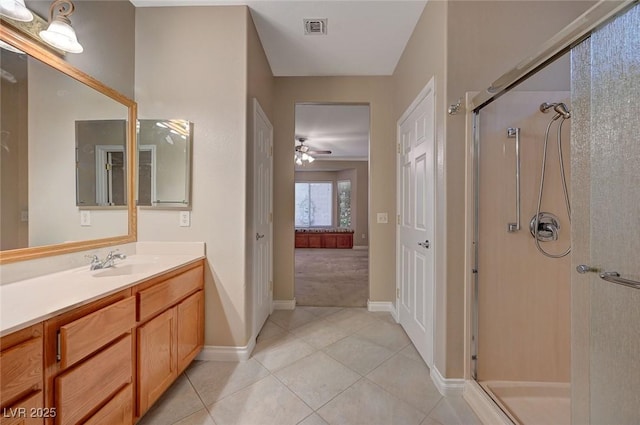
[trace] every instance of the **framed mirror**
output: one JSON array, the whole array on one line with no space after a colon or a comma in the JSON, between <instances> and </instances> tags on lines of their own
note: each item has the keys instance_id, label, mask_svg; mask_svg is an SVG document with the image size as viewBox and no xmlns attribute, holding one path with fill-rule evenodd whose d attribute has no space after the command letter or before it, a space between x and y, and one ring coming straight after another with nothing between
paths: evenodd
<instances>
[{"instance_id":1,"label":"framed mirror","mask_svg":"<svg viewBox=\"0 0 640 425\"><path fill-rule=\"evenodd\" d=\"M3 21L0 27L0 40L10 47L0 49L1 84L0 155L0 264L136 241L135 187L136 103L67 63ZM100 179L96 168L91 176L79 171L88 159L97 168L103 158L108 166L121 168ZM92 195L81 194L80 187L101 185L100 192ZM91 199L96 205L81 204ZM93 210L87 208L110 206ZM111 130L118 134L107 134Z\"/></svg>"},{"instance_id":2,"label":"framed mirror","mask_svg":"<svg viewBox=\"0 0 640 425\"><path fill-rule=\"evenodd\" d=\"M193 123L179 119L139 119L138 127L138 206L162 209L179 209L186 210L191 208L190 198L191 192L191 173L193 134Z\"/></svg>"}]
</instances>

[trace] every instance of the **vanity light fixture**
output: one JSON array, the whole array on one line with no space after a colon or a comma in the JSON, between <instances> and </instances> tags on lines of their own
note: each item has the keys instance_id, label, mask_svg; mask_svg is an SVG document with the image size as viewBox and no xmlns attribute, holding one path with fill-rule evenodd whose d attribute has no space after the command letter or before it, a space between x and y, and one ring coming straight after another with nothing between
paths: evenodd
<instances>
[{"instance_id":1,"label":"vanity light fixture","mask_svg":"<svg viewBox=\"0 0 640 425\"><path fill-rule=\"evenodd\" d=\"M25 5L24 0L0 0L0 15L7 17L16 21L27 22L31 22L34 18L32 13Z\"/></svg>"},{"instance_id":2,"label":"vanity light fixture","mask_svg":"<svg viewBox=\"0 0 640 425\"><path fill-rule=\"evenodd\" d=\"M55 0L50 7L49 25L47 30L39 32L40 37L47 43L52 46L61 50L72 53L82 53L83 48L79 43L75 32L68 17L74 12L75 6L71 0Z\"/></svg>"}]
</instances>

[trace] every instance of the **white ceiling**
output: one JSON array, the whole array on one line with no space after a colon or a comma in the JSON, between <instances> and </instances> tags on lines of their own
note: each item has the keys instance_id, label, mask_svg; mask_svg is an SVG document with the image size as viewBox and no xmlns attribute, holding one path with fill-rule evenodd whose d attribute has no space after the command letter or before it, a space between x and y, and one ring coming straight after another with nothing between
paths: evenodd
<instances>
[{"instance_id":1,"label":"white ceiling","mask_svg":"<svg viewBox=\"0 0 640 425\"><path fill-rule=\"evenodd\" d=\"M427 0L352 0L348 1L330 0L290 0L286 1L252 0L243 1L231 0L130 0L136 7L171 6L232 5L244 4L249 6L274 76L298 76L391 75L424 8ZM303 18L328 18L327 35L304 35Z\"/></svg>"},{"instance_id":2,"label":"white ceiling","mask_svg":"<svg viewBox=\"0 0 640 425\"><path fill-rule=\"evenodd\" d=\"M407 42L426 4L426 0L290 0L282 1L260 0L129 0L137 7L170 6L248 5L274 76L343 76L392 75ZM369 106L325 105L297 105L296 110L296 137L307 137L309 147L319 150L332 150L332 155L322 156L322 159L343 159L360 160L368 158L369 125ZM303 18L328 18L327 35L304 35Z\"/></svg>"},{"instance_id":3,"label":"white ceiling","mask_svg":"<svg viewBox=\"0 0 640 425\"><path fill-rule=\"evenodd\" d=\"M367 160L369 152L369 105L315 104L297 104L295 108L295 138L306 137L305 145L309 146L311 150L332 150L332 155L314 155L317 160Z\"/></svg>"}]
</instances>

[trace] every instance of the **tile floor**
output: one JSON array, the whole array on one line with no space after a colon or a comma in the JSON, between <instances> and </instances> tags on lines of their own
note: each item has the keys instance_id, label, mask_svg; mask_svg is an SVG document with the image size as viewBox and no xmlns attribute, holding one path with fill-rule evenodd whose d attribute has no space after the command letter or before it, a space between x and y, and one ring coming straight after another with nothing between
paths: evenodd
<instances>
[{"instance_id":1,"label":"tile floor","mask_svg":"<svg viewBox=\"0 0 640 425\"><path fill-rule=\"evenodd\" d=\"M275 311L261 330L252 358L244 362L217 362L195 361L142 419L138 424L151 425L177 424L184 425L296 425L398 425L405 424L428 425L478 425L482 424L461 397L441 397L429 376L429 370L402 329L388 313L372 313L363 308L299 307L292 311Z\"/></svg>"}]
</instances>

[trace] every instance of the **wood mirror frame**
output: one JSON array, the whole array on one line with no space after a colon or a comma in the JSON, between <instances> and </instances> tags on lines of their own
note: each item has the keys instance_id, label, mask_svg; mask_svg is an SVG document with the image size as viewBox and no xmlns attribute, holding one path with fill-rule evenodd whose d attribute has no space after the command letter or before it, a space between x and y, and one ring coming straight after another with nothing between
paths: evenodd
<instances>
[{"instance_id":1,"label":"wood mirror frame","mask_svg":"<svg viewBox=\"0 0 640 425\"><path fill-rule=\"evenodd\" d=\"M135 202L136 133L137 103L69 64L62 59L38 44L19 31L15 30L3 21L0 27L0 39L16 47L35 59L40 61L114 100L128 108L127 139L126 151L127 155L127 186L128 234L121 236L115 236L106 238L56 244L0 251L0 264L34 259L132 242L137 241L137 220Z\"/></svg>"}]
</instances>

